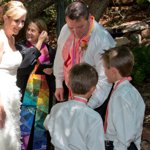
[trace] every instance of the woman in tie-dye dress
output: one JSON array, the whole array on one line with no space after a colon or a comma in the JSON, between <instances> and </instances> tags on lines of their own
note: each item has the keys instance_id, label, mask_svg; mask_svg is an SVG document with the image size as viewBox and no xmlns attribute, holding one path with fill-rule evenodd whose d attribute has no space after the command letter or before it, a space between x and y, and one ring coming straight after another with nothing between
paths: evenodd
<instances>
[{"instance_id":1,"label":"woman in tie-dye dress","mask_svg":"<svg viewBox=\"0 0 150 150\"><path fill-rule=\"evenodd\" d=\"M27 27L26 32L26 40L19 43L18 46L20 43L20 51L23 55L24 58L23 61L27 58L26 57L31 59L31 61L34 56L36 52L37 54L34 60L30 65L29 67L26 67L27 62L23 64L19 67L18 72L18 77L17 75L18 81L18 86L21 87L21 90L23 94L22 100L21 115L21 119L22 123L21 127L22 145L22 150L46 150L47 144L47 133L44 127L43 128L43 123L46 116L49 111L49 106L51 102L51 100L49 103L50 91L52 94L52 90L53 89L49 88L49 84L47 79L54 80L52 73L52 60L50 56L48 46L43 42L46 40L47 36L47 29L46 25L43 20L39 19L35 19L31 21L30 21ZM35 50L37 46L40 46L39 51ZM44 41L40 41L41 37L43 37ZM22 79L26 79L23 82ZM30 56L27 55L30 54Z\"/></svg>"}]
</instances>

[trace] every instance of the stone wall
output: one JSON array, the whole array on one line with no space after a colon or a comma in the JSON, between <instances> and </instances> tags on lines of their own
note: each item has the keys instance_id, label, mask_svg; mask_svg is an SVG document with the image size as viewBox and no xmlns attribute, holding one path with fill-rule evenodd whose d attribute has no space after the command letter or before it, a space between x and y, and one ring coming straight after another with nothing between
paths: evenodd
<instances>
[{"instance_id":1,"label":"stone wall","mask_svg":"<svg viewBox=\"0 0 150 150\"><path fill-rule=\"evenodd\" d=\"M109 28L106 27L106 28L111 34L115 39L117 43L117 46L126 45L130 46L129 45L134 47L135 46L143 44L143 45L150 44L150 17L149 19L141 21L132 21L124 23L120 25Z\"/></svg>"}]
</instances>

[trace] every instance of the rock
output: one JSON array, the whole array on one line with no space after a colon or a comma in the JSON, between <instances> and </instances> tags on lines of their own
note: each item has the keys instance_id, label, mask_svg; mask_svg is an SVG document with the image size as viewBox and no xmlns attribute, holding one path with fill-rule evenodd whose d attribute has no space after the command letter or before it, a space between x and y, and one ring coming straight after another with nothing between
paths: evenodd
<instances>
[{"instance_id":1,"label":"rock","mask_svg":"<svg viewBox=\"0 0 150 150\"><path fill-rule=\"evenodd\" d=\"M141 34L142 38L150 38L150 28L146 29L145 29L141 31Z\"/></svg>"},{"instance_id":2,"label":"rock","mask_svg":"<svg viewBox=\"0 0 150 150\"><path fill-rule=\"evenodd\" d=\"M116 41L116 46L126 45L130 43L130 40L126 37L118 37L114 40Z\"/></svg>"},{"instance_id":3,"label":"rock","mask_svg":"<svg viewBox=\"0 0 150 150\"><path fill-rule=\"evenodd\" d=\"M150 128L148 128L144 127L143 130L142 136L141 149L144 150L150 150Z\"/></svg>"},{"instance_id":4,"label":"rock","mask_svg":"<svg viewBox=\"0 0 150 150\"><path fill-rule=\"evenodd\" d=\"M145 140L141 142L141 150L150 150L150 143L147 141Z\"/></svg>"},{"instance_id":5,"label":"rock","mask_svg":"<svg viewBox=\"0 0 150 150\"><path fill-rule=\"evenodd\" d=\"M133 32L137 31L142 30L149 28L149 25L147 23L139 21L130 21L132 22L127 22L123 24L119 25L122 26L124 26L123 33L131 32L135 31Z\"/></svg>"},{"instance_id":6,"label":"rock","mask_svg":"<svg viewBox=\"0 0 150 150\"><path fill-rule=\"evenodd\" d=\"M146 141L150 142L150 128L144 127L143 129L142 138L144 140L148 140Z\"/></svg>"},{"instance_id":7,"label":"rock","mask_svg":"<svg viewBox=\"0 0 150 150\"><path fill-rule=\"evenodd\" d=\"M118 5L125 4L129 4L134 2L134 0L114 0L113 3L117 4L115 5L120 4Z\"/></svg>"},{"instance_id":8,"label":"rock","mask_svg":"<svg viewBox=\"0 0 150 150\"><path fill-rule=\"evenodd\" d=\"M131 37L131 39L134 43L139 45L140 44L142 43L142 38L140 34L135 33L131 34L130 39Z\"/></svg>"}]
</instances>

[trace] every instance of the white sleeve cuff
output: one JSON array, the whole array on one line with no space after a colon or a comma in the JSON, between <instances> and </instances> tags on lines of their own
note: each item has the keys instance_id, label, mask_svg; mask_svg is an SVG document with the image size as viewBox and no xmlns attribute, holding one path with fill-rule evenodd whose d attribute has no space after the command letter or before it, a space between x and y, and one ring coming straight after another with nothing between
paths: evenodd
<instances>
[{"instance_id":1,"label":"white sleeve cuff","mask_svg":"<svg viewBox=\"0 0 150 150\"><path fill-rule=\"evenodd\" d=\"M56 88L62 88L63 86L63 81L59 80L56 79Z\"/></svg>"}]
</instances>

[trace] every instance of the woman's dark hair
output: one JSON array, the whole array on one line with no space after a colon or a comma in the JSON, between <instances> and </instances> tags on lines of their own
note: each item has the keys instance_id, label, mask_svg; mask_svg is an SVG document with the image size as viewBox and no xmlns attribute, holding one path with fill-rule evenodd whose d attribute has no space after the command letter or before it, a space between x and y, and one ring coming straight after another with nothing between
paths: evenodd
<instances>
[{"instance_id":1,"label":"woman's dark hair","mask_svg":"<svg viewBox=\"0 0 150 150\"><path fill-rule=\"evenodd\" d=\"M28 26L31 22L32 23L36 24L38 28L40 33L43 31L47 31L48 30L47 27L46 22L45 24L44 20L37 18L38 19L34 19L30 21L29 20Z\"/></svg>"}]
</instances>

